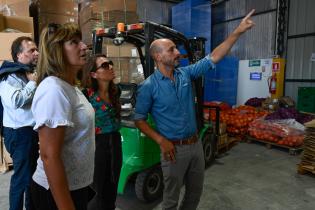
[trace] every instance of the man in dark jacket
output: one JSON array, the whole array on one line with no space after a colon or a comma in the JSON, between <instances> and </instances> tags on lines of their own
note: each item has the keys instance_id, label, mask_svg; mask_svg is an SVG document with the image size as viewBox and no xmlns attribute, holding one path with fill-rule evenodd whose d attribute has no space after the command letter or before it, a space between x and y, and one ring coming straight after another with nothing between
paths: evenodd
<instances>
[{"instance_id":1,"label":"man in dark jacket","mask_svg":"<svg viewBox=\"0 0 315 210\"><path fill-rule=\"evenodd\" d=\"M25 193L25 209L27 210L32 209L29 189L32 175L35 170L36 165L36 161L38 157L38 138L37 133L33 131L34 121L31 110L31 105L36 86L36 74L33 68L37 65L38 53L36 45L30 37L19 37L12 43L11 50L11 54L14 62L5 61L0 68L0 92L1 102L3 106L3 135L5 145L13 161L13 165L14 173L11 178L9 197L10 201L10 210L23 210L23 205L24 195Z\"/></svg>"}]
</instances>

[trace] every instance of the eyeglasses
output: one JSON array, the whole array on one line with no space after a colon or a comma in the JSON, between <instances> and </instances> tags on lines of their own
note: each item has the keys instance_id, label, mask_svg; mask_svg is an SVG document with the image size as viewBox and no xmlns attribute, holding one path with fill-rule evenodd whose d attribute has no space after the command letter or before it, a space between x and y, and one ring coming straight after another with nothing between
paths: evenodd
<instances>
[{"instance_id":1,"label":"eyeglasses","mask_svg":"<svg viewBox=\"0 0 315 210\"><path fill-rule=\"evenodd\" d=\"M105 61L107 62L103 62L100 66L95 69L95 71L101 68L105 69L106 70L110 69L109 68L109 66L113 66L114 65L112 61Z\"/></svg>"}]
</instances>

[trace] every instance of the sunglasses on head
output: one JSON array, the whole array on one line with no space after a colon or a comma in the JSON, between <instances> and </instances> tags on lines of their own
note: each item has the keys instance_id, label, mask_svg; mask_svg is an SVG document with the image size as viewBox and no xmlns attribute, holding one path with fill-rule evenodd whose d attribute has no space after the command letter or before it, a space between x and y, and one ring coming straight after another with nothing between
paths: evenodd
<instances>
[{"instance_id":1,"label":"sunglasses on head","mask_svg":"<svg viewBox=\"0 0 315 210\"><path fill-rule=\"evenodd\" d=\"M105 62L104 62L98 67L95 69L97 70L101 68L106 69L106 70L109 69L110 64L112 67L114 65L112 61L107 61Z\"/></svg>"},{"instance_id":2,"label":"sunglasses on head","mask_svg":"<svg viewBox=\"0 0 315 210\"><path fill-rule=\"evenodd\" d=\"M48 26L48 36L52 36L61 26L61 24L51 23L49 23Z\"/></svg>"}]
</instances>

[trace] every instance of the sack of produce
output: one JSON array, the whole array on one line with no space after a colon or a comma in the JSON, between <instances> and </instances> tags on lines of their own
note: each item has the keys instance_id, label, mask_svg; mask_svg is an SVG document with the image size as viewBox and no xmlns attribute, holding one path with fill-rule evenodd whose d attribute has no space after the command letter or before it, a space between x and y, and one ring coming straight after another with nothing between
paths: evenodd
<instances>
[{"instance_id":1,"label":"sack of produce","mask_svg":"<svg viewBox=\"0 0 315 210\"><path fill-rule=\"evenodd\" d=\"M259 98L256 97L248 99L245 103L245 105L255 107L261 107L263 102L267 99L265 98Z\"/></svg>"},{"instance_id":2,"label":"sack of produce","mask_svg":"<svg viewBox=\"0 0 315 210\"><path fill-rule=\"evenodd\" d=\"M289 108L295 107L295 102L291 97L287 96L282 96L284 97L279 98L279 105L280 107Z\"/></svg>"},{"instance_id":3,"label":"sack of produce","mask_svg":"<svg viewBox=\"0 0 315 210\"><path fill-rule=\"evenodd\" d=\"M259 140L267 141L275 143L281 145L292 147L297 147L303 145L304 135L304 126L293 119L277 120L267 120L264 118L259 118L250 123L248 131L250 136Z\"/></svg>"},{"instance_id":4,"label":"sack of produce","mask_svg":"<svg viewBox=\"0 0 315 210\"><path fill-rule=\"evenodd\" d=\"M314 115L304 113L300 113L297 109L290 107L292 108L280 108L276 111L271 113L266 116L265 120L273 120L290 119L294 119L298 122L302 124L303 124L310 121L314 119L315 117Z\"/></svg>"}]
</instances>

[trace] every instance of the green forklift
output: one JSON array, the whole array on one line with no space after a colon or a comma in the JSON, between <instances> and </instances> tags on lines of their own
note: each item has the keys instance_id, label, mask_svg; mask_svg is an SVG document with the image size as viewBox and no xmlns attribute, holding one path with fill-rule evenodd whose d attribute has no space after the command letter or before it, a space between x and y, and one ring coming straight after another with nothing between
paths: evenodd
<instances>
[{"instance_id":1,"label":"green forklift","mask_svg":"<svg viewBox=\"0 0 315 210\"><path fill-rule=\"evenodd\" d=\"M163 190L163 178L160 163L160 148L155 142L137 129L132 118L136 100L137 84L131 81L123 82L118 84L121 89L121 95L120 99L122 104L121 119L121 127L120 132L122 136L123 163L120 176L118 188L118 193L123 194L128 181L135 181L135 191L138 199L147 202L151 202L161 197ZM205 39L201 38L188 39L181 33L169 27L151 22L144 22L146 23L133 24L118 28L114 27L110 28L102 28L98 29L93 32L93 54L103 53L103 48L104 40L111 40L114 45L118 46L124 43L132 44L137 50L143 71L143 80L154 72L154 62L149 54L149 48L152 41L159 38L169 38L174 42L183 55L183 65L188 65L194 63L205 56ZM196 114L199 133L199 140L203 142L206 166L210 166L213 162L217 153L217 135L219 127L219 117L217 118L215 127L212 122L205 122L203 119L203 92L202 79L195 81L194 87L196 99ZM150 116L147 122L154 128L154 122ZM219 110L215 107L206 107L209 109L216 109L217 116L219 116Z\"/></svg>"}]
</instances>

